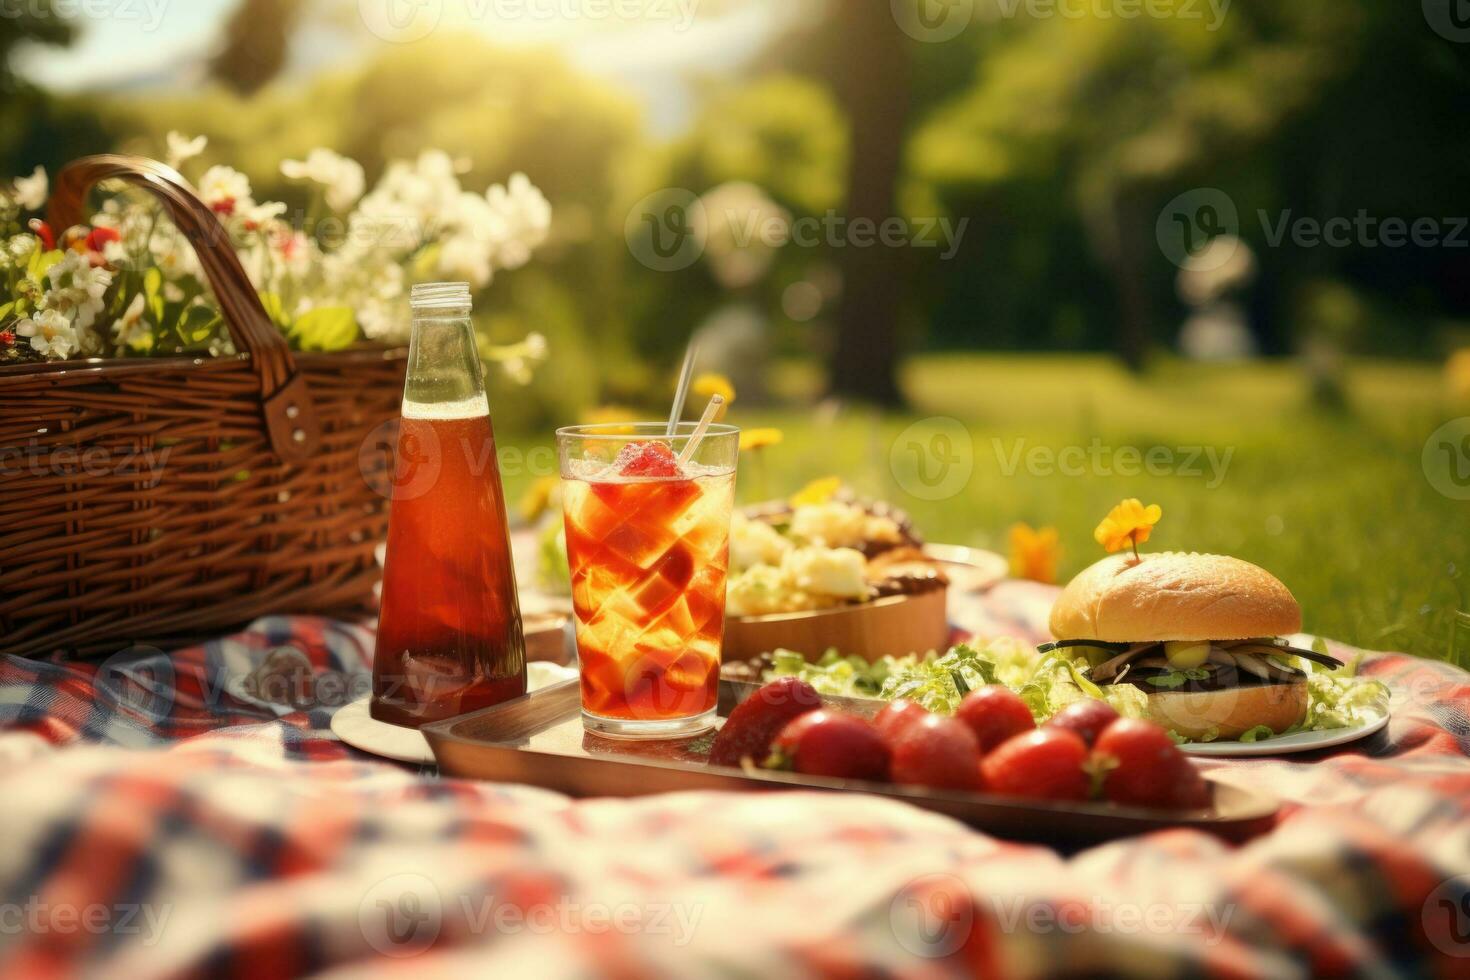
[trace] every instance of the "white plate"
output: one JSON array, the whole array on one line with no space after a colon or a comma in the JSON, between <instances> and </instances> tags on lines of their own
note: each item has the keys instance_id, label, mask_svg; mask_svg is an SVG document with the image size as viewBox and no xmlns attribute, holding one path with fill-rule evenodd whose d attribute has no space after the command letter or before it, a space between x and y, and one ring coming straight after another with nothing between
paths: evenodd
<instances>
[{"instance_id":1,"label":"white plate","mask_svg":"<svg viewBox=\"0 0 1470 980\"><path fill-rule=\"evenodd\" d=\"M1232 741L1182 744L1179 749L1186 754L1202 757L1255 757L1291 754L1319 750L1344 744L1372 735L1386 726L1391 717L1388 709L1384 708L1381 715L1365 723L1349 728L1295 733L1251 743Z\"/></svg>"},{"instance_id":2,"label":"white plate","mask_svg":"<svg viewBox=\"0 0 1470 980\"><path fill-rule=\"evenodd\" d=\"M370 697L365 697L341 708L332 717L331 730L342 742L365 752L401 762L426 765L435 765L435 758L426 739L419 731L390 724L373 719L369 712ZM527 688L532 691L578 676L576 669L543 662L532 662L527 665Z\"/></svg>"}]
</instances>

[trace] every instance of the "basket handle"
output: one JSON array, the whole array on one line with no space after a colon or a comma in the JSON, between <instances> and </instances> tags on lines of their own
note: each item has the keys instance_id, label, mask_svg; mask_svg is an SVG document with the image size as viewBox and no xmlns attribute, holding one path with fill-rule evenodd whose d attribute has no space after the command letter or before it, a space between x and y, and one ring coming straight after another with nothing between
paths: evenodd
<instances>
[{"instance_id":1,"label":"basket handle","mask_svg":"<svg viewBox=\"0 0 1470 980\"><path fill-rule=\"evenodd\" d=\"M143 157L123 155L99 155L78 159L56 174L49 212L50 223L58 232L83 223L86 196L100 182L114 178L145 188L162 202L175 225L190 242L219 303L229 333L237 347L247 353L260 384L260 398L269 439L276 455L285 462L300 462L310 457L320 441L320 430L303 375L299 374L287 343L266 312L229 239L228 233L214 213L201 201L189 183L171 167Z\"/></svg>"}]
</instances>

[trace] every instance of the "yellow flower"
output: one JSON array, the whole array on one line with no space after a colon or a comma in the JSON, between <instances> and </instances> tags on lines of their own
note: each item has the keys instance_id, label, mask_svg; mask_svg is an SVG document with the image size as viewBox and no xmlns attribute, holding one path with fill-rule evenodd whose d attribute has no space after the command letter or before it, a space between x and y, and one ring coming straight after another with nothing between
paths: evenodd
<instances>
[{"instance_id":1,"label":"yellow flower","mask_svg":"<svg viewBox=\"0 0 1470 980\"><path fill-rule=\"evenodd\" d=\"M739 445L740 451L755 450L782 443L784 437L781 430L773 428L743 430L740 435Z\"/></svg>"},{"instance_id":2,"label":"yellow flower","mask_svg":"<svg viewBox=\"0 0 1470 980\"><path fill-rule=\"evenodd\" d=\"M692 392L706 401L712 398L717 394L723 397L727 405L736 401L736 394L733 384L726 376L711 372L707 372L696 376L693 380L691 386Z\"/></svg>"},{"instance_id":3,"label":"yellow flower","mask_svg":"<svg viewBox=\"0 0 1470 980\"><path fill-rule=\"evenodd\" d=\"M1463 348L1452 354L1446 364L1445 375L1451 397L1457 401L1470 402L1470 348Z\"/></svg>"},{"instance_id":4,"label":"yellow flower","mask_svg":"<svg viewBox=\"0 0 1470 980\"><path fill-rule=\"evenodd\" d=\"M1095 540L1111 554L1122 550L1131 545L1136 557L1138 545L1148 541L1153 527L1162 517L1162 508L1156 504L1145 507L1137 498L1130 498L1117 505L1097 527L1094 533Z\"/></svg>"},{"instance_id":5,"label":"yellow flower","mask_svg":"<svg viewBox=\"0 0 1470 980\"><path fill-rule=\"evenodd\" d=\"M633 409L619 405L606 405L587 410L582 414L582 423L590 425L599 425L629 422L635 422L639 420L639 413Z\"/></svg>"},{"instance_id":6,"label":"yellow flower","mask_svg":"<svg viewBox=\"0 0 1470 980\"><path fill-rule=\"evenodd\" d=\"M793 508L805 506L820 505L833 499L842 486L842 478L835 476L829 476L810 482L790 498L789 503Z\"/></svg>"},{"instance_id":7,"label":"yellow flower","mask_svg":"<svg viewBox=\"0 0 1470 980\"><path fill-rule=\"evenodd\" d=\"M1010 553L1010 566L1013 577L1056 585L1060 551L1058 530L1051 526L1035 529L1025 523L1017 523L1009 531Z\"/></svg>"},{"instance_id":8,"label":"yellow flower","mask_svg":"<svg viewBox=\"0 0 1470 980\"><path fill-rule=\"evenodd\" d=\"M522 497L518 505L521 516L528 523L535 522L548 508L560 489L560 479L554 476L544 476L536 480Z\"/></svg>"}]
</instances>

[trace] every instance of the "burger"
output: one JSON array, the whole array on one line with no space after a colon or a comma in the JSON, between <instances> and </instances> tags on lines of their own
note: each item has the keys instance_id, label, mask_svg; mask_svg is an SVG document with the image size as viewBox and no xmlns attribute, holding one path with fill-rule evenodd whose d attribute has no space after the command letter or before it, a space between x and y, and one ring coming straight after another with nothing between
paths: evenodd
<instances>
[{"instance_id":1,"label":"burger","mask_svg":"<svg viewBox=\"0 0 1470 980\"><path fill-rule=\"evenodd\" d=\"M1301 610L1296 600L1278 579L1252 563L1217 555L1167 553L1111 556L1085 570L1067 586L1053 608L1049 624L1056 641L1043 649L1063 648L1087 657L1092 667L1083 673L1096 686L1131 685L1145 693L1149 719L1189 739L1234 740L1255 729L1280 734L1305 720L1308 707L1307 674L1293 662L1295 657L1338 668L1339 661L1319 653L1292 647L1284 637L1301 630Z\"/></svg>"}]
</instances>

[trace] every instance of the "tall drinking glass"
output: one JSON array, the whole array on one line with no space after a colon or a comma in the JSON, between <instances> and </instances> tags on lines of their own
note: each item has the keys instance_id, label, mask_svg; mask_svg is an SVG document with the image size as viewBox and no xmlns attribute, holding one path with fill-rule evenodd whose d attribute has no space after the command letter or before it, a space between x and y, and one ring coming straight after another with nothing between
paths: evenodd
<instances>
[{"instance_id":1,"label":"tall drinking glass","mask_svg":"<svg viewBox=\"0 0 1470 980\"><path fill-rule=\"evenodd\" d=\"M690 445L694 425L682 424L671 439L664 423L572 427L558 431L567 542L579 654L584 728L607 737L674 739L711 729L716 711L739 431L732 426L712 425L687 461L679 459Z\"/></svg>"},{"instance_id":2,"label":"tall drinking glass","mask_svg":"<svg viewBox=\"0 0 1470 980\"><path fill-rule=\"evenodd\" d=\"M372 718L412 728L505 701L526 693L525 647L502 487L488 403L471 321L470 292L462 283L415 287L413 294L414 319L394 479L381 608L373 675Z\"/></svg>"}]
</instances>

